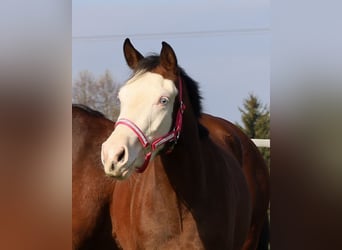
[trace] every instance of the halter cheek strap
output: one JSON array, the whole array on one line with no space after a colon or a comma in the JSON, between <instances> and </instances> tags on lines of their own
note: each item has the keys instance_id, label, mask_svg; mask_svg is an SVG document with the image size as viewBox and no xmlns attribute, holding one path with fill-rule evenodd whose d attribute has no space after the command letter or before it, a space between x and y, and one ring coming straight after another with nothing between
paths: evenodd
<instances>
[{"instance_id":1,"label":"halter cheek strap","mask_svg":"<svg viewBox=\"0 0 342 250\"><path fill-rule=\"evenodd\" d=\"M179 95L178 93L180 105L177 113L175 125L173 129L165 135L153 140L154 141L150 142L149 141L146 136L136 124L129 120L124 118L119 119L114 126L122 125L126 126L132 130L135 133L144 149L147 149L147 151L143 165L136 170L139 174L140 173L144 172L148 165L151 158L153 152L160 146L169 142L176 144L180 135L182 127L182 120L184 111L186 107L183 101L182 94L182 80L183 79L179 78ZM171 149L169 152L173 151Z\"/></svg>"}]
</instances>

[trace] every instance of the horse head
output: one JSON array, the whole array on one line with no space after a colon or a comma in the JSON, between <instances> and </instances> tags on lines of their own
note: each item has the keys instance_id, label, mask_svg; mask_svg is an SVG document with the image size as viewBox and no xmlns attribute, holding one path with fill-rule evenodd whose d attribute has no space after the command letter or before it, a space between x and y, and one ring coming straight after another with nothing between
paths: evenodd
<instances>
[{"instance_id":1,"label":"horse head","mask_svg":"<svg viewBox=\"0 0 342 250\"><path fill-rule=\"evenodd\" d=\"M133 71L133 75L121 88L118 95L120 102L120 113L113 132L106 141L102 144L101 157L105 172L107 175L121 179L126 179L136 170L141 173L147 166L150 160L154 158L164 147L167 142L173 142L177 140L180 132L182 120L182 114L185 108L182 99L182 85L179 73L176 56L171 46L162 41L162 48L159 56L152 56L145 58L136 50L127 38L124 43L124 53L127 64ZM148 59L153 57L153 61ZM178 108L174 108L176 103ZM175 83L179 83L177 87Z\"/></svg>"}]
</instances>

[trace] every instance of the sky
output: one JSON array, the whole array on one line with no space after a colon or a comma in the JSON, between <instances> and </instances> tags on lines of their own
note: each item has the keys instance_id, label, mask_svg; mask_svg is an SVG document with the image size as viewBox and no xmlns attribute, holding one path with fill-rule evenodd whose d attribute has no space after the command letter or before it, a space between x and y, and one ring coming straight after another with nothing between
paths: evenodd
<instances>
[{"instance_id":1,"label":"sky","mask_svg":"<svg viewBox=\"0 0 342 250\"><path fill-rule=\"evenodd\" d=\"M122 84L129 76L131 72L124 59L122 48L124 39L128 37L136 48L144 55L160 52L162 40L168 42L176 53L179 65L199 84L203 99L204 112L219 116L233 122L241 122L241 114L238 107L242 107L243 101L251 93L256 95L262 103L269 106L270 100L270 4L270 0L198 1L189 0L185 1L163 1L149 0L145 1L129 0L72 0L72 67L73 79L77 78L78 71L89 70L99 77L107 68L111 71L115 80Z\"/></svg>"}]
</instances>

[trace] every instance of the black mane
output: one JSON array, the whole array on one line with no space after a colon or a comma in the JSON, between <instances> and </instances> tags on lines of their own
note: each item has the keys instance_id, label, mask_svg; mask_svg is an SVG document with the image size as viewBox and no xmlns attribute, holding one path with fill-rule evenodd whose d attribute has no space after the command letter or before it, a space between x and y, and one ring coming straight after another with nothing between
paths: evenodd
<instances>
[{"instance_id":1,"label":"black mane","mask_svg":"<svg viewBox=\"0 0 342 250\"><path fill-rule=\"evenodd\" d=\"M202 109L202 97L199 88L198 82L194 81L181 67L179 67L180 71L180 75L185 84L186 84L190 100L193 110L197 118L199 118L201 117Z\"/></svg>"},{"instance_id":2,"label":"black mane","mask_svg":"<svg viewBox=\"0 0 342 250\"><path fill-rule=\"evenodd\" d=\"M191 78L181 67L179 67L180 73L180 75L183 81L187 88L189 96L193 111L197 118L200 118L202 111L202 97L200 94L198 83ZM138 64L133 73L134 76L137 72L146 72L151 71L158 66L160 62L160 58L159 55L153 54L151 55L146 57L140 60Z\"/></svg>"}]
</instances>

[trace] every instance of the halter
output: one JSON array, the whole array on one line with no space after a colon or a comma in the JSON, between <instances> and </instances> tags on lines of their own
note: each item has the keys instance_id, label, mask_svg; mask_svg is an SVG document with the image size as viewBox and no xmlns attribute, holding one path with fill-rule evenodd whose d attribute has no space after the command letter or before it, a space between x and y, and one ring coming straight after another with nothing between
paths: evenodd
<instances>
[{"instance_id":1,"label":"halter","mask_svg":"<svg viewBox=\"0 0 342 250\"><path fill-rule=\"evenodd\" d=\"M179 76L179 95L178 93L180 105L177 113L175 125L173 129L165 135L153 140L152 142L149 142L146 136L136 124L129 120L124 118L119 119L115 125L115 129L119 125L124 125L131 129L135 133L144 149L147 149L147 151L143 165L141 167L137 168L136 172L140 173L144 172L150 161L153 152L160 146L169 142L173 142L173 146L176 144L179 138L182 126L182 116L186 107L183 102L182 89L182 80ZM172 148L167 152L172 152L173 147Z\"/></svg>"}]
</instances>

